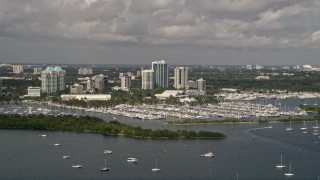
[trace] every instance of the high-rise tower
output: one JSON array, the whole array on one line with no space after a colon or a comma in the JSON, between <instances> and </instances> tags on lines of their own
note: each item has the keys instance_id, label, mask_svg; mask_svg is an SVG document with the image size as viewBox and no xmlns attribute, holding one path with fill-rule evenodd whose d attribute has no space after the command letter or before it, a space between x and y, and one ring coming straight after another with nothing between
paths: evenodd
<instances>
[{"instance_id":1,"label":"high-rise tower","mask_svg":"<svg viewBox=\"0 0 320 180\"><path fill-rule=\"evenodd\" d=\"M48 94L59 91L65 90L66 86L65 77L66 73L65 70L62 70L61 67L57 66L56 67L48 66L45 70L41 72L41 86L42 92L44 92Z\"/></svg>"},{"instance_id":2,"label":"high-rise tower","mask_svg":"<svg viewBox=\"0 0 320 180\"><path fill-rule=\"evenodd\" d=\"M153 89L154 85L153 80L154 80L153 75L154 74L153 70L143 70L141 76L142 74L142 89L146 90L151 89Z\"/></svg>"},{"instance_id":3,"label":"high-rise tower","mask_svg":"<svg viewBox=\"0 0 320 180\"><path fill-rule=\"evenodd\" d=\"M175 89L186 89L190 88L188 86L188 69L190 68L186 67L176 67L174 70L174 85Z\"/></svg>"},{"instance_id":4,"label":"high-rise tower","mask_svg":"<svg viewBox=\"0 0 320 180\"><path fill-rule=\"evenodd\" d=\"M94 76L94 78L93 78L95 82L95 88L99 90L99 92L101 92L107 88L108 86L108 76L104 75L105 74L102 74Z\"/></svg>"},{"instance_id":5,"label":"high-rise tower","mask_svg":"<svg viewBox=\"0 0 320 180\"><path fill-rule=\"evenodd\" d=\"M122 76L121 78L120 76L121 82L121 89L127 91L129 91L131 87L131 76Z\"/></svg>"},{"instance_id":6,"label":"high-rise tower","mask_svg":"<svg viewBox=\"0 0 320 180\"><path fill-rule=\"evenodd\" d=\"M202 78L201 78L196 81L197 83L197 87L199 91L206 91L206 81Z\"/></svg>"},{"instance_id":7,"label":"high-rise tower","mask_svg":"<svg viewBox=\"0 0 320 180\"><path fill-rule=\"evenodd\" d=\"M168 64L163 60L159 61L156 61L152 62L152 69L154 73L154 81L155 85L156 85L160 86L164 88L168 88L169 86L169 77Z\"/></svg>"}]
</instances>

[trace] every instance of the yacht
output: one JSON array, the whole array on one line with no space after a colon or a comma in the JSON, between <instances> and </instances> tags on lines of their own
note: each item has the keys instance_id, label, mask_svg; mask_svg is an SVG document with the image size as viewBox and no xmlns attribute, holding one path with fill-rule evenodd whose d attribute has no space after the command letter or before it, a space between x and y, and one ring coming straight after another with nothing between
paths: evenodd
<instances>
[{"instance_id":1,"label":"yacht","mask_svg":"<svg viewBox=\"0 0 320 180\"><path fill-rule=\"evenodd\" d=\"M199 156L204 157L214 157L216 155L214 154L210 151L209 151L206 153Z\"/></svg>"},{"instance_id":2,"label":"yacht","mask_svg":"<svg viewBox=\"0 0 320 180\"><path fill-rule=\"evenodd\" d=\"M74 165L71 167L76 168L82 168L84 166L80 165Z\"/></svg>"},{"instance_id":3,"label":"yacht","mask_svg":"<svg viewBox=\"0 0 320 180\"><path fill-rule=\"evenodd\" d=\"M138 159L136 158L129 158L128 157L127 162L137 163L138 161Z\"/></svg>"},{"instance_id":4,"label":"yacht","mask_svg":"<svg viewBox=\"0 0 320 180\"><path fill-rule=\"evenodd\" d=\"M110 150L104 150L104 154L112 154L112 151Z\"/></svg>"},{"instance_id":5,"label":"yacht","mask_svg":"<svg viewBox=\"0 0 320 180\"><path fill-rule=\"evenodd\" d=\"M61 159L69 159L71 157L67 155L65 155L61 157L63 158Z\"/></svg>"}]
</instances>

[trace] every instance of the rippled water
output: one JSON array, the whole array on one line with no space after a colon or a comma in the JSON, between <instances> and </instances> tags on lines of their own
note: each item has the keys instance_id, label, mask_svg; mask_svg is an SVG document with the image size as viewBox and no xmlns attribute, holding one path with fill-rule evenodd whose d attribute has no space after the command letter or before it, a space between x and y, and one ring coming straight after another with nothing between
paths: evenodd
<instances>
[{"instance_id":1,"label":"rippled water","mask_svg":"<svg viewBox=\"0 0 320 180\"><path fill-rule=\"evenodd\" d=\"M285 131L287 124L275 123L271 129L267 128L271 124L238 124L218 125L214 124L187 126L164 126L164 120L156 120L152 121L133 119L116 116L117 120L132 125L155 129L160 128L165 128L173 130L184 129L197 131L201 130L218 131L225 134L229 137L223 140L193 139L158 140L129 138L121 136L104 136L99 134L17 130L0 130L0 179L112 179L231 179L235 179L238 172L239 179L304 179L308 180L315 179L320 175L320 137L312 135L311 127L308 134L302 134L299 128L303 125L299 123L292 123L294 131L290 132ZM283 157L283 162L287 165L291 162L294 176L290 178L283 176L288 168L282 170L276 169L275 165L280 162L281 153ZM291 107L295 107L302 103L299 99L288 99L280 103L290 104ZM87 115L83 112L60 108L56 110L72 114ZM210 150L216 154L215 158L203 158L199 155L205 153ZM125 161L129 157L135 157L139 159L139 164L130 164ZM100 172L99 170L104 164L105 157L107 162L107 166L112 169L108 172ZM89 113L107 120L115 117L105 114ZM156 173L150 170L155 167L155 159L157 159L160 172ZM12 111L15 107L3 104L4 111ZM103 155L104 149L111 149L114 153L110 155ZM75 169L70 166L76 164L83 164L83 169ZM21 104L18 112L27 108L28 104ZM60 159L64 155L71 155L70 159L66 160ZM52 145L58 141L62 145L58 147ZM312 126L315 122L309 122L308 127ZM47 134L45 138L38 135ZM264 103L279 103L270 101ZM33 105L35 110L38 105ZM313 103L311 99L307 101Z\"/></svg>"},{"instance_id":2,"label":"rippled water","mask_svg":"<svg viewBox=\"0 0 320 180\"><path fill-rule=\"evenodd\" d=\"M169 126L170 129L212 130L224 133L229 137L225 140L191 139L159 140L129 138L121 136L105 136L97 134L19 130L0 130L0 169L1 179L104 179L223 179L236 179L236 174L239 173L239 179L270 179L274 180L287 179L304 179L308 180L315 179L320 175L320 138L311 134L302 134L299 129L302 123L292 123L294 131L290 132L285 131L287 124L275 123L271 129L263 127L270 125L256 124L217 125ZM295 175L291 178L287 178L284 174L288 169L279 170L275 166L279 161L282 153L284 164L292 163L292 170ZM204 158L199 155L211 150L217 155L213 158ZM99 168L104 165L105 157L107 162L107 166L112 169L108 172L100 172ZM136 164L131 164L126 162L127 157L136 157L140 161ZM156 173L150 170L155 167L155 158L161 171ZM162 128L161 123L149 124L145 122L146 126L151 126L155 128ZM111 149L114 153L110 155L102 154L104 149ZM70 166L76 164L83 164L83 169L75 169ZM60 159L64 155L71 155L70 159L66 160ZM58 141L62 146L56 147L52 145ZM312 126L314 122L309 122L308 127ZM47 134L45 138L38 135Z\"/></svg>"}]
</instances>

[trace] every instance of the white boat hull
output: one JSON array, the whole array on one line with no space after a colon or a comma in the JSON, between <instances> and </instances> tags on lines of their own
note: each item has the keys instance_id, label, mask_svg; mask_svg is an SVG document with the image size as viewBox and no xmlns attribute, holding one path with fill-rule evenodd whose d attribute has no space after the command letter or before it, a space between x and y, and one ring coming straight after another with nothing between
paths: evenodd
<instances>
[{"instance_id":1,"label":"white boat hull","mask_svg":"<svg viewBox=\"0 0 320 180\"><path fill-rule=\"evenodd\" d=\"M153 168L152 170L153 172L157 172L161 170L158 168Z\"/></svg>"}]
</instances>

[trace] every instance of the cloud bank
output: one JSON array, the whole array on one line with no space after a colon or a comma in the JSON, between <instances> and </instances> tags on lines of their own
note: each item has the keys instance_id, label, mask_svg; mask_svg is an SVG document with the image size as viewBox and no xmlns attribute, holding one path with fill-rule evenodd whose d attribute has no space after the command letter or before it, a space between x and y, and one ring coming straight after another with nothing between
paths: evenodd
<instances>
[{"instance_id":1,"label":"cloud bank","mask_svg":"<svg viewBox=\"0 0 320 180\"><path fill-rule=\"evenodd\" d=\"M301 1L293 0L164 0L22 0L0 0L0 41L13 39L19 42L30 42L34 43L43 42L93 44L99 46L103 46L115 44L120 45L133 45L144 46L163 45L186 46L197 46L213 48L224 48L247 50L272 49L317 49L320 45L320 2L316 0L305 0Z\"/></svg>"}]
</instances>

